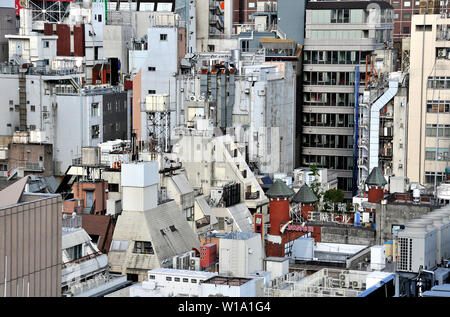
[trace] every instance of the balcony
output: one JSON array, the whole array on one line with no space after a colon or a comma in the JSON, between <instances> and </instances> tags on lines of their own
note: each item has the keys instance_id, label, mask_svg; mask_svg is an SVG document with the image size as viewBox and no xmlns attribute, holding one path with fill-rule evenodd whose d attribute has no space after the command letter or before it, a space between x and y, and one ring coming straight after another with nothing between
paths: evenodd
<instances>
[{"instance_id":1,"label":"balcony","mask_svg":"<svg viewBox=\"0 0 450 317\"><path fill-rule=\"evenodd\" d=\"M255 200L260 198L260 192L258 191L254 192L245 192L245 199L248 200Z\"/></svg>"},{"instance_id":2,"label":"balcony","mask_svg":"<svg viewBox=\"0 0 450 317\"><path fill-rule=\"evenodd\" d=\"M25 163L24 169L25 171L42 172L44 171L44 168L41 163Z\"/></svg>"},{"instance_id":3,"label":"balcony","mask_svg":"<svg viewBox=\"0 0 450 317\"><path fill-rule=\"evenodd\" d=\"M207 215L206 216L202 218L195 221L196 228L199 229L206 226L210 224L210 217L211 216Z\"/></svg>"}]
</instances>

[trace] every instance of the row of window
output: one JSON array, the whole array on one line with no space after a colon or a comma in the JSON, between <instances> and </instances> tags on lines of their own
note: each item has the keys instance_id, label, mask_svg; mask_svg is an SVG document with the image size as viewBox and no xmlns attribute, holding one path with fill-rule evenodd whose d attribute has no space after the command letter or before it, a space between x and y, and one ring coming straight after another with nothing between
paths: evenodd
<instances>
[{"instance_id":1,"label":"row of window","mask_svg":"<svg viewBox=\"0 0 450 317\"><path fill-rule=\"evenodd\" d=\"M302 145L305 147L329 148L333 148L352 149L353 147L353 136L345 135L327 135L307 134L303 134L303 141Z\"/></svg>"},{"instance_id":2,"label":"row of window","mask_svg":"<svg viewBox=\"0 0 450 317\"><path fill-rule=\"evenodd\" d=\"M435 172L425 171L425 183L430 184L434 184L436 177L436 182L439 183L440 183L446 179L446 174L443 172Z\"/></svg>"},{"instance_id":3,"label":"row of window","mask_svg":"<svg viewBox=\"0 0 450 317\"><path fill-rule=\"evenodd\" d=\"M303 60L304 64L366 64L366 57L372 53L369 51L317 51L305 51L303 55Z\"/></svg>"},{"instance_id":4,"label":"row of window","mask_svg":"<svg viewBox=\"0 0 450 317\"><path fill-rule=\"evenodd\" d=\"M430 113L450 113L450 101L427 101L427 112Z\"/></svg>"},{"instance_id":5,"label":"row of window","mask_svg":"<svg viewBox=\"0 0 450 317\"><path fill-rule=\"evenodd\" d=\"M447 148L438 148L436 152L436 148L428 148L428 146L425 150L425 160L429 160L434 161L436 160L441 161L450 161L449 153L449 149Z\"/></svg>"},{"instance_id":6,"label":"row of window","mask_svg":"<svg viewBox=\"0 0 450 317\"><path fill-rule=\"evenodd\" d=\"M198 283L198 280L196 279L192 279L184 278L174 277L166 276L166 281L173 281L178 282L189 283L189 282L194 284ZM152 280L153 280L157 277L154 275L149 275L149 279Z\"/></svg>"},{"instance_id":7,"label":"row of window","mask_svg":"<svg viewBox=\"0 0 450 317\"><path fill-rule=\"evenodd\" d=\"M355 72L325 72L321 71L317 72L311 72L305 71L303 74L303 81L304 85L327 85L350 86L354 85L355 81ZM365 80L362 77L361 80Z\"/></svg>"},{"instance_id":8,"label":"row of window","mask_svg":"<svg viewBox=\"0 0 450 317\"><path fill-rule=\"evenodd\" d=\"M318 167L325 168L343 170L353 170L353 156L340 156L318 155L302 155L302 164L307 165L316 164Z\"/></svg>"},{"instance_id":9,"label":"row of window","mask_svg":"<svg viewBox=\"0 0 450 317\"><path fill-rule=\"evenodd\" d=\"M96 139L100 137L100 126L98 125L92 125L91 128L91 137L92 139ZM119 132L120 130L120 122L115 122L117 123L113 123L109 124L109 127L110 133ZM104 133L106 133L107 126L106 125L102 128L104 129Z\"/></svg>"},{"instance_id":10,"label":"row of window","mask_svg":"<svg viewBox=\"0 0 450 317\"><path fill-rule=\"evenodd\" d=\"M437 124L427 124L426 127L426 136L429 137L435 137L437 136L447 138L447 137L450 138L450 125L441 125L440 123L439 127Z\"/></svg>"},{"instance_id":11,"label":"row of window","mask_svg":"<svg viewBox=\"0 0 450 317\"><path fill-rule=\"evenodd\" d=\"M318 92L307 92L303 94L303 106L327 106L354 107L355 103L355 97L353 93L332 93L324 92L326 93Z\"/></svg>"},{"instance_id":12,"label":"row of window","mask_svg":"<svg viewBox=\"0 0 450 317\"><path fill-rule=\"evenodd\" d=\"M427 88L438 89L450 89L450 77L445 77L441 76L443 77L428 77L427 86Z\"/></svg>"},{"instance_id":13,"label":"row of window","mask_svg":"<svg viewBox=\"0 0 450 317\"><path fill-rule=\"evenodd\" d=\"M312 126L335 127L354 127L354 114L333 114L311 113L304 113L303 116L302 126Z\"/></svg>"}]
</instances>

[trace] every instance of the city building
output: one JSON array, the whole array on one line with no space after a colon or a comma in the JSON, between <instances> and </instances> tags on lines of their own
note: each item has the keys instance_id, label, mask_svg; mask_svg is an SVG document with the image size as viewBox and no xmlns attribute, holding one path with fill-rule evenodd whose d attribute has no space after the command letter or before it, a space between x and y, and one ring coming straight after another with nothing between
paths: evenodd
<instances>
[{"instance_id":1,"label":"city building","mask_svg":"<svg viewBox=\"0 0 450 317\"><path fill-rule=\"evenodd\" d=\"M320 2L310 2L306 5L305 28L305 37L303 49L303 79L302 138L301 165L306 166L313 164L337 172L338 188L344 191L346 199L351 199L357 184L354 147L355 143L355 110L359 96L359 85L365 81L365 66L369 55L375 50L392 46L393 12L392 6L383 1L338 1L322 1Z\"/></svg>"},{"instance_id":2,"label":"city building","mask_svg":"<svg viewBox=\"0 0 450 317\"><path fill-rule=\"evenodd\" d=\"M61 213L62 203L60 195L54 194L29 193L24 191L29 177L27 176L0 191L0 241L0 273L2 277L0 284L0 297L61 297L62 267L62 218Z\"/></svg>"},{"instance_id":3,"label":"city building","mask_svg":"<svg viewBox=\"0 0 450 317\"><path fill-rule=\"evenodd\" d=\"M147 279L147 270L163 267L176 255L190 251L194 248L199 249L200 245L198 237L189 225L180 208L174 200L158 201L159 191L158 162L144 162L123 164L121 170L123 199L122 203L123 209L117 220L110 249L108 255L108 262L111 272L126 274L128 280L141 281Z\"/></svg>"},{"instance_id":4,"label":"city building","mask_svg":"<svg viewBox=\"0 0 450 317\"><path fill-rule=\"evenodd\" d=\"M408 122L416 122L416 129L408 129L408 138L406 176L412 182L418 182L423 185L432 187L434 190L446 178L445 169L448 165L448 153L450 146L450 140L448 136L448 130L450 122L449 107L447 101L449 97L447 85L447 68L449 64L447 46L449 42L446 34L448 19L438 14L413 15L411 26L410 63L410 81L408 115Z\"/></svg>"}]
</instances>

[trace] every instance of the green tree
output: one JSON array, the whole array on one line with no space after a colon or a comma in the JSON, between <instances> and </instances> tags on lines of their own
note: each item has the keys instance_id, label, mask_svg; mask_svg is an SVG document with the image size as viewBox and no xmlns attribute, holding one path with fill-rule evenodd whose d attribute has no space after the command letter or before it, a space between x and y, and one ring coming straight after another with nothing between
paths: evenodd
<instances>
[{"instance_id":1,"label":"green tree","mask_svg":"<svg viewBox=\"0 0 450 317\"><path fill-rule=\"evenodd\" d=\"M340 203L344 201L344 193L342 190L338 189L330 189L326 191L323 196L324 201L332 203Z\"/></svg>"},{"instance_id":2,"label":"green tree","mask_svg":"<svg viewBox=\"0 0 450 317\"><path fill-rule=\"evenodd\" d=\"M314 176L314 180L311 184L310 187L316 196L319 200L320 202L322 195L323 197L323 192L321 192L321 184L319 181L319 169L316 164L312 164L311 166L310 164L311 173L310 171L309 175Z\"/></svg>"}]
</instances>

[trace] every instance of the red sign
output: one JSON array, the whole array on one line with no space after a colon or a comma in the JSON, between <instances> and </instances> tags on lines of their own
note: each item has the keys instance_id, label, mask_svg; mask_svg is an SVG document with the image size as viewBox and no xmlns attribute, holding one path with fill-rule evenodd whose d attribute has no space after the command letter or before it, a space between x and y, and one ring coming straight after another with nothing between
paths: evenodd
<instances>
[{"instance_id":1,"label":"red sign","mask_svg":"<svg viewBox=\"0 0 450 317\"><path fill-rule=\"evenodd\" d=\"M262 237L263 235L263 214L254 214L254 232L256 233L260 233Z\"/></svg>"},{"instance_id":2,"label":"red sign","mask_svg":"<svg viewBox=\"0 0 450 317\"><path fill-rule=\"evenodd\" d=\"M25 7L26 3L24 0L15 0L15 4L16 16L19 16L20 14L20 9L24 7Z\"/></svg>"},{"instance_id":3,"label":"red sign","mask_svg":"<svg viewBox=\"0 0 450 317\"><path fill-rule=\"evenodd\" d=\"M305 226L301 225L289 224L286 229L286 230L291 231L308 232L313 232L313 227L311 226Z\"/></svg>"}]
</instances>

